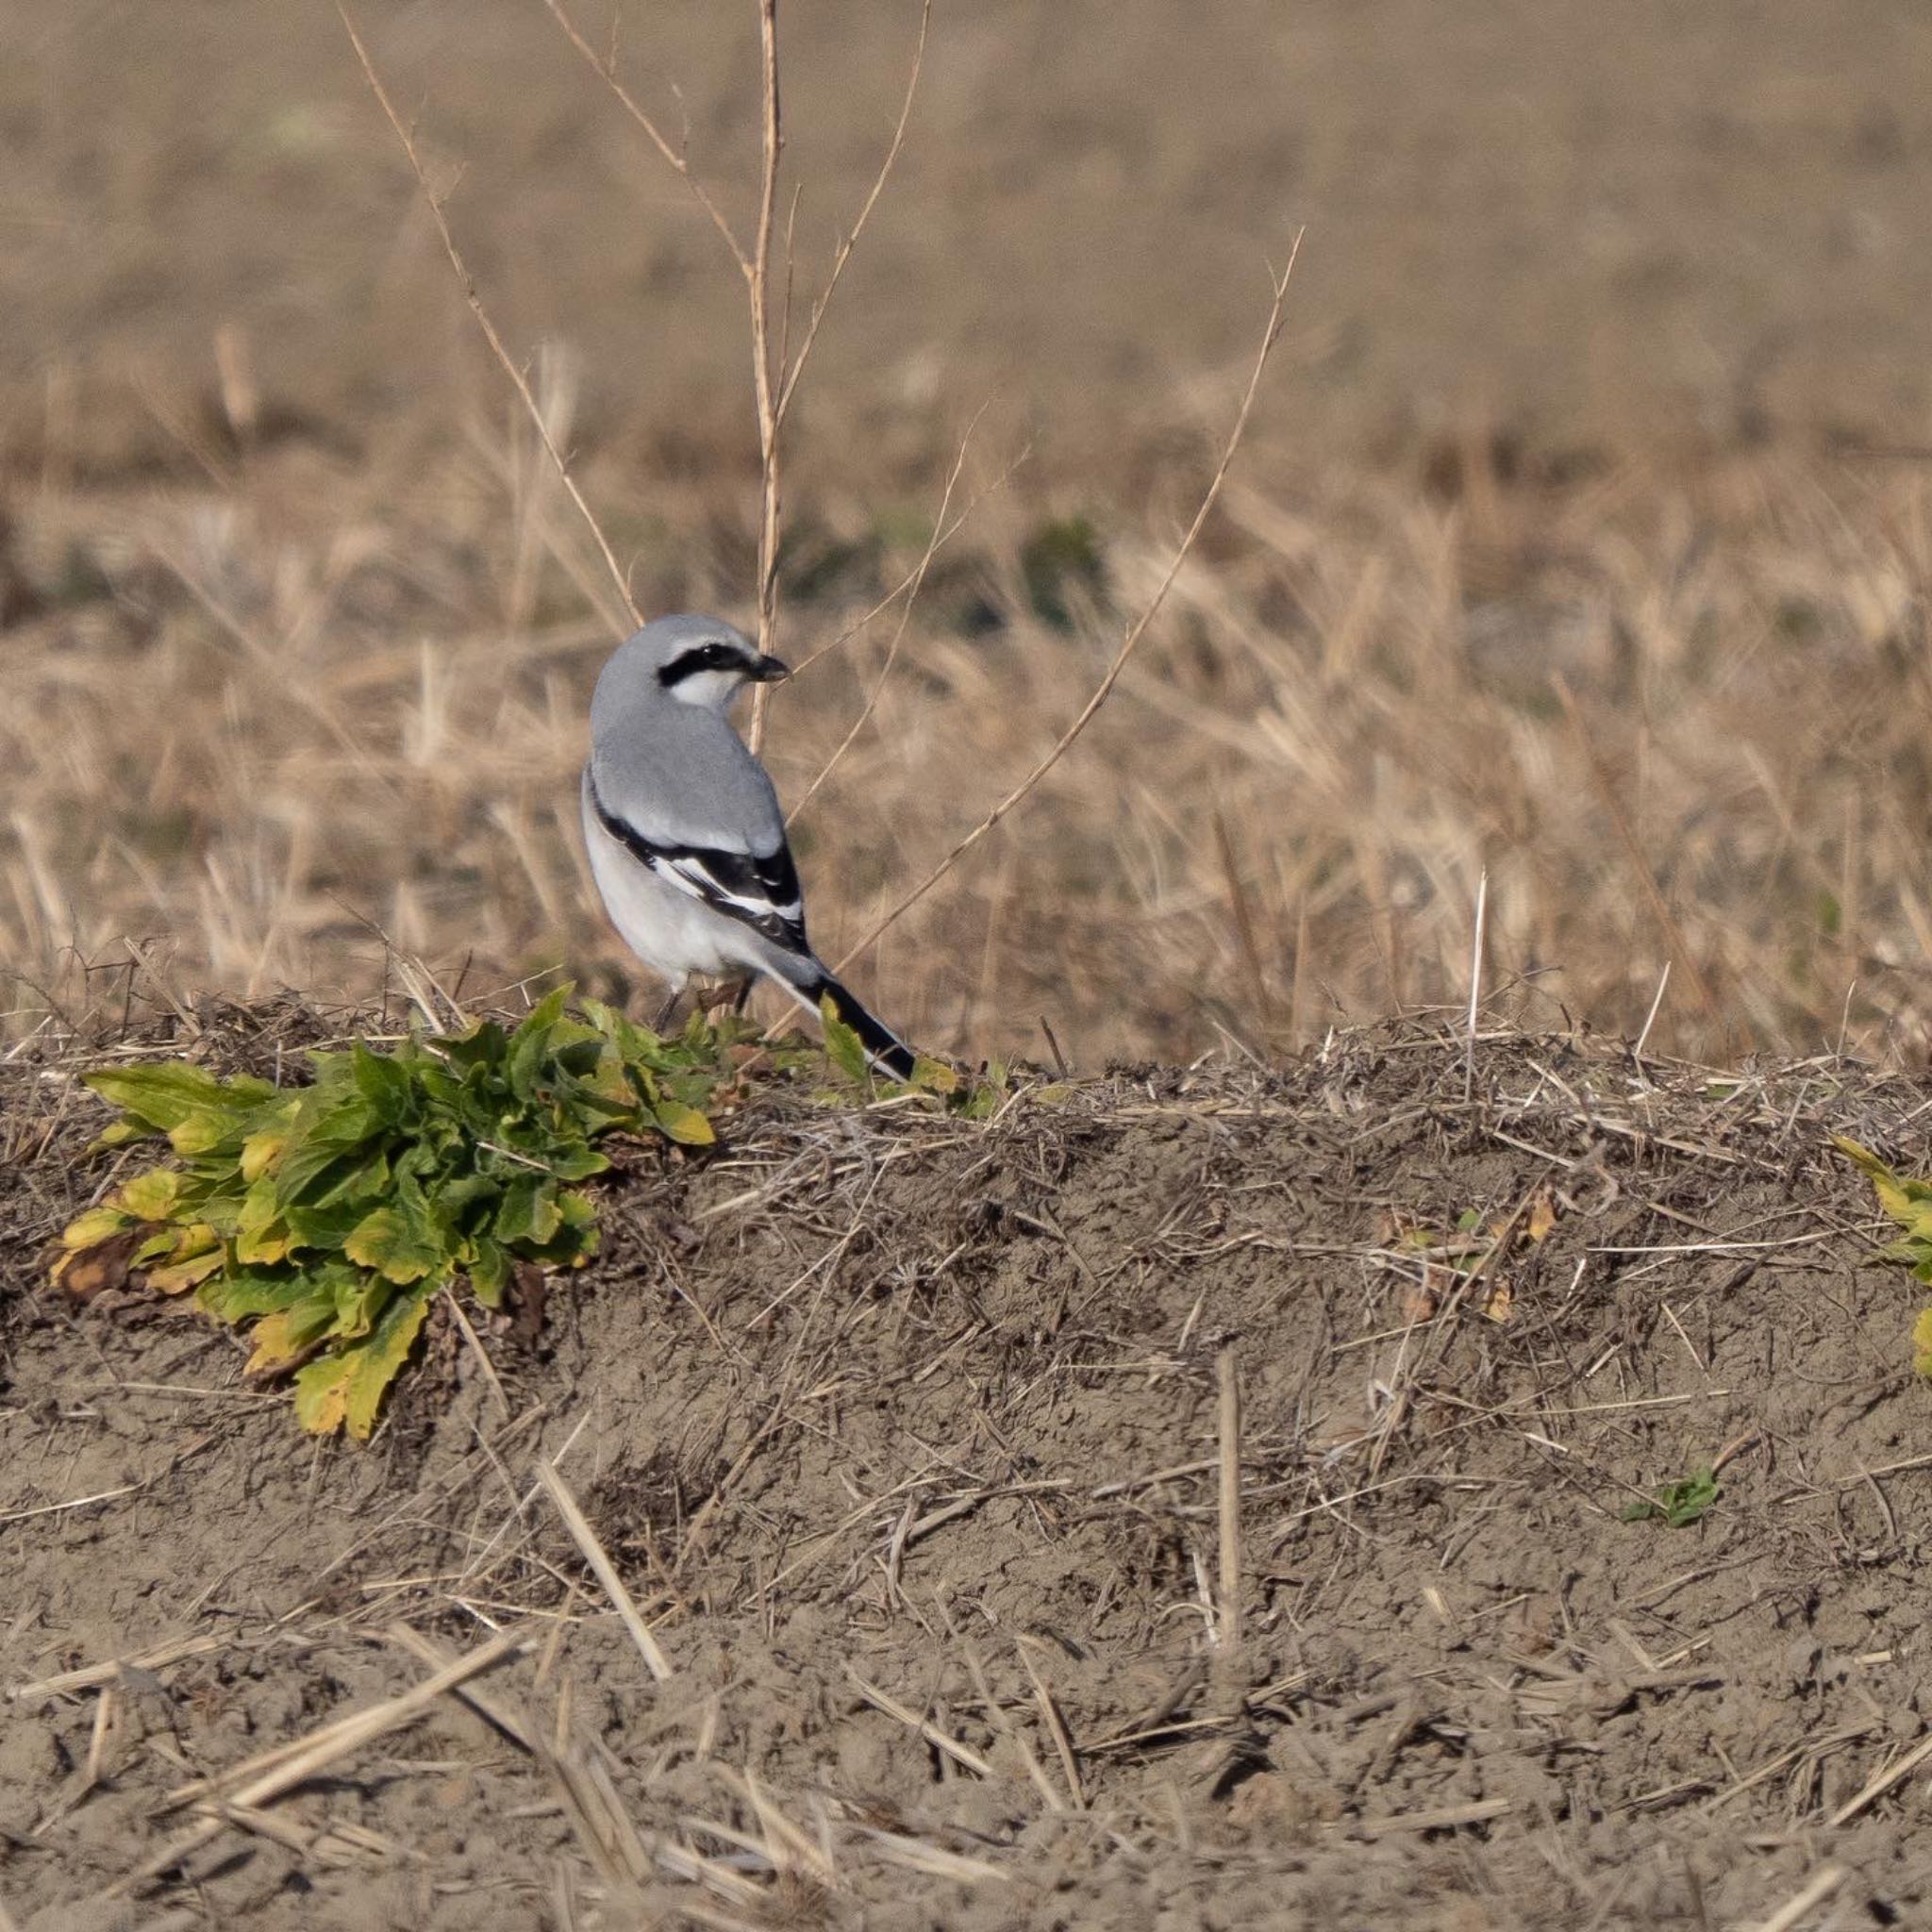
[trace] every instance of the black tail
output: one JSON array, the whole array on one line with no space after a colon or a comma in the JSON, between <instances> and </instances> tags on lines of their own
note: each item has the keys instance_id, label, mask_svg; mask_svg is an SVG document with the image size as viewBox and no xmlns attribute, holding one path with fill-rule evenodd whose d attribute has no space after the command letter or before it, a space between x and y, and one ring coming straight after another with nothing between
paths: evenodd
<instances>
[{"instance_id":1,"label":"black tail","mask_svg":"<svg viewBox=\"0 0 1932 1932\"><path fill-rule=\"evenodd\" d=\"M814 982L798 989L803 1001L816 1013L823 999L829 998L840 1020L856 1033L870 1058L899 1081L910 1080L916 1057L909 1047L874 1016L844 986L827 973Z\"/></svg>"}]
</instances>

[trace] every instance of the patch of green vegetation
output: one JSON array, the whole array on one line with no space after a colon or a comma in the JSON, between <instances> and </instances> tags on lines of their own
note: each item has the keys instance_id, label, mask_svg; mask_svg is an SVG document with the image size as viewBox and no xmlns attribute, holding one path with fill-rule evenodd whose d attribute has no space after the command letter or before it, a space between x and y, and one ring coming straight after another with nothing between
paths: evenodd
<instances>
[{"instance_id":1,"label":"patch of green vegetation","mask_svg":"<svg viewBox=\"0 0 1932 1932\"><path fill-rule=\"evenodd\" d=\"M1632 1503L1620 1513L1624 1522L1660 1521L1673 1529L1688 1527L1701 1520L1722 1493L1713 1470L1705 1466L1677 1481L1660 1487L1651 1499Z\"/></svg>"},{"instance_id":2,"label":"patch of green vegetation","mask_svg":"<svg viewBox=\"0 0 1932 1932\"><path fill-rule=\"evenodd\" d=\"M1919 1281L1932 1284L1932 1181L1900 1176L1874 1153L1847 1137L1835 1136L1833 1144L1871 1179L1880 1208L1905 1231L1878 1252L1881 1258L1908 1265ZM1932 1305L1919 1311L1910 1337L1914 1372L1932 1380Z\"/></svg>"},{"instance_id":3,"label":"patch of green vegetation","mask_svg":"<svg viewBox=\"0 0 1932 1932\"><path fill-rule=\"evenodd\" d=\"M1028 600L1037 616L1058 630L1072 628L1074 603L1076 597L1098 598L1105 587L1105 564L1097 534L1090 520L1078 516L1044 522L1028 536L1020 552L1020 567Z\"/></svg>"},{"instance_id":4,"label":"patch of green vegetation","mask_svg":"<svg viewBox=\"0 0 1932 1932\"><path fill-rule=\"evenodd\" d=\"M729 1052L740 1035L700 1024L667 1041L592 1002L573 1018L559 988L511 1030L485 1020L456 1035L409 1037L386 1055L362 1044L309 1054L311 1084L289 1091L243 1074L225 1079L182 1061L98 1069L86 1081L122 1114L95 1144L108 1148L165 1135L175 1160L142 1170L64 1232L53 1277L79 1293L132 1273L164 1294L192 1291L208 1314L230 1324L253 1323L250 1372L291 1375L297 1417L310 1431L367 1437L438 1291L461 1279L485 1308L500 1307L518 1264L579 1267L596 1248L595 1212L581 1184L610 1164L595 1143L615 1129L700 1147L716 1138L707 1105L735 1069Z\"/></svg>"},{"instance_id":5,"label":"patch of green vegetation","mask_svg":"<svg viewBox=\"0 0 1932 1932\"><path fill-rule=\"evenodd\" d=\"M1007 1095L1003 1070L975 1081L923 1057L905 1085L875 1083L857 1035L826 1011L824 1054L803 1040L765 1043L745 1021L692 1019L680 1034L665 1039L593 1000L569 1013L567 986L545 997L513 1030L485 1019L454 1035L413 1034L384 1054L362 1042L308 1054L310 1083L291 1089L174 1060L94 1070L85 1083L121 1113L94 1145L108 1149L165 1137L172 1157L136 1174L66 1229L51 1272L55 1283L82 1297L131 1278L165 1295L192 1293L209 1316L235 1326L252 1323L249 1373L291 1380L296 1416L307 1430L367 1439L439 1292L462 1285L487 1310L501 1308L520 1268L580 1267L597 1248L596 1212L583 1184L611 1164L597 1143L615 1131L699 1148L714 1141L716 1106L755 1062L780 1075L829 1066L867 1095L911 1096L974 1119L990 1116Z\"/></svg>"},{"instance_id":6,"label":"patch of green vegetation","mask_svg":"<svg viewBox=\"0 0 1932 1932\"><path fill-rule=\"evenodd\" d=\"M1004 1066L994 1065L980 1079L971 1079L953 1067L922 1055L916 1057L909 1079L903 1083L884 1083L882 1090L889 1096L921 1094L936 1098L955 1112L972 1120L989 1118L1006 1096L1008 1083ZM877 1084L858 1033L841 1019L829 996L821 1001L820 1014L825 1056L850 1084L872 1091Z\"/></svg>"}]
</instances>

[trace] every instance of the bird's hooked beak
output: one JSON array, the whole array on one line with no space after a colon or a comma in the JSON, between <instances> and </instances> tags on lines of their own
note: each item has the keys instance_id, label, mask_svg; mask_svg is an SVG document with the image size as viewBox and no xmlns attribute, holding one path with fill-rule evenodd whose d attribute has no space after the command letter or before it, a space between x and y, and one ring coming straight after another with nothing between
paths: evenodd
<instances>
[{"instance_id":1,"label":"bird's hooked beak","mask_svg":"<svg viewBox=\"0 0 1932 1932\"><path fill-rule=\"evenodd\" d=\"M751 681L762 684L770 684L785 680L791 675L790 667L774 656L761 655L755 658L750 673Z\"/></svg>"}]
</instances>

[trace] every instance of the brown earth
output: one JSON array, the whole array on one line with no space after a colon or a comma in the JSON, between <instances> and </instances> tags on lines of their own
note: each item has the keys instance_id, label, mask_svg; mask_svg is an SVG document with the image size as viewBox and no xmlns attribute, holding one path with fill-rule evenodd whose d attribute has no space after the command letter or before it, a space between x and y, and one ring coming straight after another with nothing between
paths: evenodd
<instances>
[{"instance_id":1,"label":"brown earth","mask_svg":"<svg viewBox=\"0 0 1932 1932\"><path fill-rule=\"evenodd\" d=\"M96 1115L49 1056L6 1067L0 1521L8 1585L0 1628L0 1897L26 1928L185 1927L1012 1926L1857 1927L1925 1923L1932 1905L1920 1561L1932 1521L1925 1388L1908 1373L1912 1283L1869 1259L1877 1231L1867 1189L1825 1147L1830 1130L1910 1151L1924 1088L1827 1058L1723 1078L1567 1039L1494 1034L1476 1048L1414 1029L1338 1037L1277 1072L1136 1070L1017 1098L989 1125L772 1094L733 1121L717 1157L685 1163L639 1148L605 1191L606 1254L551 1294L541 1337L441 1328L371 1448L311 1445L211 1326L114 1291L77 1309L42 1286L40 1247L104 1174L72 1159ZM492 1724L448 1696L289 1791L208 1821L163 1797L405 1690L500 1630L529 1642L468 1686ZM553 1456L669 1660L659 1686L532 1474ZM224 1065L268 1061L300 1015L208 1012L192 1050ZM1722 1493L1691 1527L1622 1519L1632 1500L1715 1460ZM1238 1538L1224 1538L1216 1481L1239 1463ZM1224 1428L1220 1363L1239 1383L1243 1420ZM166 1848L201 1827L208 1841L171 1866Z\"/></svg>"}]
</instances>

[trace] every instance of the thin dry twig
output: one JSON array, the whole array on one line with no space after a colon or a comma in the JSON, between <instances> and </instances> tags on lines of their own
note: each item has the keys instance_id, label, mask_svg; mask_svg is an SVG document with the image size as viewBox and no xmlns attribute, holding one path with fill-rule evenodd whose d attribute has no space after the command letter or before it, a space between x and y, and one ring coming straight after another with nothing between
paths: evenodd
<instances>
[{"instance_id":1,"label":"thin dry twig","mask_svg":"<svg viewBox=\"0 0 1932 1932\"><path fill-rule=\"evenodd\" d=\"M353 1712L220 1774L169 1794L170 1807L192 1799L223 1809L162 1848L108 1889L105 1896L116 1898L176 1866L220 1834L229 1822L228 1809L244 1813L265 1806L363 1745L423 1716L438 1699L528 1643L523 1631L499 1634L396 1697Z\"/></svg>"},{"instance_id":2,"label":"thin dry twig","mask_svg":"<svg viewBox=\"0 0 1932 1932\"><path fill-rule=\"evenodd\" d=\"M1218 1513L1219 1524L1219 1634L1222 1649L1232 1654L1241 1643L1241 1404L1238 1367L1233 1347L1224 1347L1216 1357L1219 1398Z\"/></svg>"},{"instance_id":3,"label":"thin dry twig","mask_svg":"<svg viewBox=\"0 0 1932 1932\"><path fill-rule=\"evenodd\" d=\"M1835 1893L1850 1874L1847 1867L1828 1862L1817 1871L1790 1901L1752 1927L1748 1932L1791 1932L1809 1912Z\"/></svg>"},{"instance_id":4,"label":"thin dry twig","mask_svg":"<svg viewBox=\"0 0 1932 1932\"><path fill-rule=\"evenodd\" d=\"M760 502L758 556L757 632L759 650L774 656L777 646L777 575L781 487L780 424L771 335L771 253L778 175L783 145L775 0L759 0L762 129L759 201L749 291L754 381L760 451ZM755 755L762 742L769 687L761 684L757 689L747 741Z\"/></svg>"},{"instance_id":5,"label":"thin dry twig","mask_svg":"<svg viewBox=\"0 0 1932 1932\"><path fill-rule=\"evenodd\" d=\"M513 385L572 502L592 536L633 625L641 625L641 614L632 599L626 576L601 525L575 481L525 375L510 356L477 291L476 284L458 249L443 209L442 201L434 191L413 138L394 108L358 30L343 1L337 0L337 9L368 83L401 144L425 201L465 299L494 357Z\"/></svg>"},{"instance_id":6,"label":"thin dry twig","mask_svg":"<svg viewBox=\"0 0 1932 1932\"><path fill-rule=\"evenodd\" d=\"M1109 666L1082 708L1047 753L944 857L913 890L902 898L836 962L839 971L867 950L952 871L958 861L1032 793L1086 729L1108 700L1195 544L1214 507L1244 435L1262 377L1284 325L1286 298L1303 236L1298 230L1287 266L1277 278L1271 274L1273 295L1263 335L1236 418L1209 483L1156 590L1128 628Z\"/></svg>"},{"instance_id":7,"label":"thin dry twig","mask_svg":"<svg viewBox=\"0 0 1932 1932\"><path fill-rule=\"evenodd\" d=\"M189 1658L207 1655L223 1647L223 1641L214 1635L203 1634L168 1640L122 1657L78 1668L59 1674L15 1687L8 1694L12 1701L20 1702L67 1694L116 1680L129 1671L154 1672Z\"/></svg>"},{"instance_id":8,"label":"thin dry twig","mask_svg":"<svg viewBox=\"0 0 1932 1932\"><path fill-rule=\"evenodd\" d=\"M741 274L749 280L752 273L752 262L720 208L692 169L685 147L671 144L653 119L617 76L614 59L599 55L558 0L542 1L576 51L598 75L626 112L644 133L665 162L683 180L717 231Z\"/></svg>"},{"instance_id":9,"label":"thin dry twig","mask_svg":"<svg viewBox=\"0 0 1932 1932\"><path fill-rule=\"evenodd\" d=\"M825 282L814 303L801 344L784 377L777 399L775 415L782 424L824 316L846 266L893 170L903 147L920 79L931 26L932 0L923 0L919 35L900 111L886 155L851 227L839 245Z\"/></svg>"},{"instance_id":10,"label":"thin dry twig","mask_svg":"<svg viewBox=\"0 0 1932 1932\"><path fill-rule=\"evenodd\" d=\"M539 1461L536 1474L579 1549L624 1622L654 1678L662 1683L674 1675L671 1665L638 1609L634 1600L570 1490L551 1461Z\"/></svg>"},{"instance_id":11,"label":"thin dry twig","mask_svg":"<svg viewBox=\"0 0 1932 1932\"><path fill-rule=\"evenodd\" d=\"M837 767L874 713L893 671L924 582L943 538L949 533L945 517L968 455L973 435L985 412L984 405L968 426L944 486L933 531L915 570L883 664L854 722L815 775L787 813L787 826L792 824Z\"/></svg>"},{"instance_id":12,"label":"thin dry twig","mask_svg":"<svg viewBox=\"0 0 1932 1932\"><path fill-rule=\"evenodd\" d=\"M860 1675L854 1668L847 1664L845 1675L867 1703L912 1729L948 1757L977 1775L990 1780L997 1780L998 1773L983 1757Z\"/></svg>"},{"instance_id":13,"label":"thin dry twig","mask_svg":"<svg viewBox=\"0 0 1932 1932\"><path fill-rule=\"evenodd\" d=\"M1835 1829L1849 1822L1893 1787L1907 1777L1932 1756L1932 1731L1890 1765L1874 1775L1860 1790L1835 1810L1826 1821Z\"/></svg>"}]
</instances>

